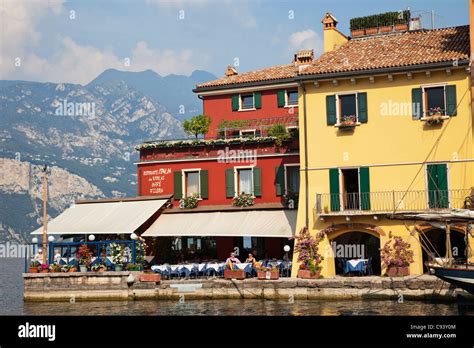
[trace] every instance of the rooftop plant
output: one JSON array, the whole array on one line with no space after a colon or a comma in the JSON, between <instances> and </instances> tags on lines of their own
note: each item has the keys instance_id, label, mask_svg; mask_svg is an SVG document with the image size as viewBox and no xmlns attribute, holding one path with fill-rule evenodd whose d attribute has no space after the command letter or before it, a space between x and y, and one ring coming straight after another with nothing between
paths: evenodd
<instances>
[{"instance_id":1,"label":"rooftop plant","mask_svg":"<svg viewBox=\"0 0 474 348\"><path fill-rule=\"evenodd\" d=\"M208 133L211 122L212 121L210 117L202 114L195 116L190 119L183 122L183 127L186 133L190 135L194 135L197 140L199 134L203 134L203 135Z\"/></svg>"},{"instance_id":2,"label":"rooftop plant","mask_svg":"<svg viewBox=\"0 0 474 348\"><path fill-rule=\"evenodd\" d=\"M355 17L350 20L350 30L356 30L376 27L385 26L390 26L396 24L402 24L406 23L410 20L411 16L410 10L405 10L403 11L398 11L388 12L362 17Z\"/></svg>"}]
</instances>

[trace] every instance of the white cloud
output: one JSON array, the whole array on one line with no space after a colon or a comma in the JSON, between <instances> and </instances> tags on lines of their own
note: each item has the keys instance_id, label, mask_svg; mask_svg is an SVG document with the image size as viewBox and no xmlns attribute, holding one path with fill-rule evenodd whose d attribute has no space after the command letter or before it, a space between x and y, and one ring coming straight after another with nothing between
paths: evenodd
<instances>
[{"instance_id":1,"label":"white cloud","mask_svg":"<svg viewBox=\"0 0 474 348\"><path fill-rule=\"evenodd\" d=\"M181 74L190 74L197 66L191 50L185 49L179 51L171 50L159 50L148 47L147 43L143 41L138 42L132 50L129 57L119 57L110 49L101 49L86 45L80 45L70 37L58 36L50 40L57 40L57 51L47 58L35 54L35 49L41 37L41 33L37 29L37 25L40 19L47 15L59 15L63 10L63 0L57 0L42 1L34 0L26 1L4 0L0 2L0 18L2 22L0 60L0 79L19 79L58 82L87 83L106 69L113 68L122 70L137 71L152 69L163 75L172 73ZM21 66L15 66L17 57L21 59ZM125 65L125 58L130 58L130 66Z\"/></svg>"},{"instance_id":2,"label":"white cloud","mask_svg":"<svg viewBox=\"0 0 474 348\"><path fill-rule=\"evenodd\" d=\"M323 42L316 32L310 29L297 32L290 35L288 42L289 42L289 49L292 51L303 49L313 49L315 53L322 51L323 46Z\"/></svg>"}]
</instances>

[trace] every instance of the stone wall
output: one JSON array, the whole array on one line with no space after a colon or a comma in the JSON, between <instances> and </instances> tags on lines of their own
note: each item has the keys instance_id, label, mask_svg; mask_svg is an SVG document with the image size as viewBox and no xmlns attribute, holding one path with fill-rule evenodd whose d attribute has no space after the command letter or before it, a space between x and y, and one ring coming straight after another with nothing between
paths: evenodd
<instances>
[{"instance_id":1,"label":"stone wall","mask_svg":"<svg viewBox=\"0 0 474 348\"><path fill-rule=\"evenodd\" d=\"M402 295L404 300L430 300L434 299L455 300L460 292L468 298L470 295L435 277L427 275L396 278L382 277L354 277L310 280L290 278L281 278L277 280L258 280L254 278L242 280L208 279L165 280L160 283L138 281L140 272L111 272L97 273L90 272L86 273L64 273L24 274L24 301L138 300L146 299L161 300L178 300L184 296L187 299L267 299L274 300L305 299L316 300L320 299L329 300L376 299L399 300Z\"/></svg>"}]
</instances>

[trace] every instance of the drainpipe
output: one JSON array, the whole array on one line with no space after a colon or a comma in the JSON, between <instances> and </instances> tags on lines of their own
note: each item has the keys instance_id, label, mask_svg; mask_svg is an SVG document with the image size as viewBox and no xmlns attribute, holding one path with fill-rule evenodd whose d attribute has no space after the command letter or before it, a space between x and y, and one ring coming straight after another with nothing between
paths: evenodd
<instances>
[{"instance_id":1,"label":"drainpipe","mask_svg":"<svg viewBox=\"0 0 474 348\"><path fill-rule=\"evenodd\" d=\"M304 143L304 154L305 152L304 161L305 187L305 227L309 229L309 196L308 173L308 152L307 129L307 123L306 100L306 90L304 84L300 81L297 85L302 88L303 94L303 114L304 136L303 135Z\"/></svg>"}]
</instances>

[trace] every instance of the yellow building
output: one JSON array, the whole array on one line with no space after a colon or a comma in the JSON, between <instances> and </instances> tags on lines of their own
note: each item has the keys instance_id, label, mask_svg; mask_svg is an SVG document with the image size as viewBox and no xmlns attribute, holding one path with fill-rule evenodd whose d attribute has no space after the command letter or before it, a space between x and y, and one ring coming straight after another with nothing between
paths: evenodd
<instances>
[{"instance_id":1,"label":"yellow building","mask_svg":"<svg viewBox=\"0 0 474 348\"><path fill-rule=\"evenodd\" d=\"M445 232L436 225L413 220L393 219L401 213L443 212L453 208L462 208L474 185L474 160L473 117L471 113L471 85L469 65L469 26L399 32L349 39L336 29L337 21L328 13L323 19L325 53L298 73L299 95L301 186L296 234L306 225L312 234L322 231L326 232L326 238L320 243L320 250L325 258L321 264L323 277L331 277L344 272L344 264L348 258L369 260L374 274L384 274L379 251L389 238L390 232L410 243L414 254L414 262L409 266L410 274L421 274L427 271L422 264L429 256L421 249L420 236L434 245L441 257L445 256ZM454 258L464 258L466 226L458 225L451 228L451 245ZM298 271L296 253L294 258L293 277ZM474 244L470 237L471 249Z\"/></svg>"}]
</instances>

